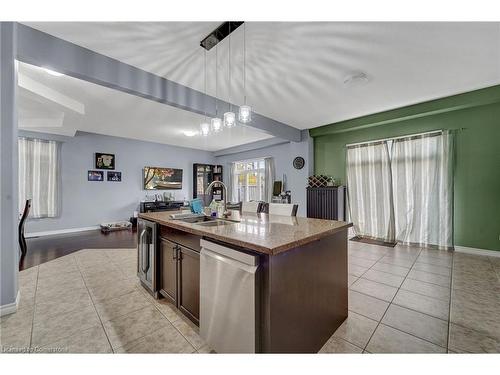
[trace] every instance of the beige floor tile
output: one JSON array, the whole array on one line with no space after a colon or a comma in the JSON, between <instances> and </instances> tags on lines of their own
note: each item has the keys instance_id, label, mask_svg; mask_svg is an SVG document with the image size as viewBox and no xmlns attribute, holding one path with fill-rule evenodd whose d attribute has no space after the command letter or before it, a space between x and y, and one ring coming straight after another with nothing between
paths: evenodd
<instances>
[{"instance_id":1,"label":"beige floor tile","mask_svg":"<svg viewBox=\"0 0 500 375\"><path fill-rule=\"evenodd\" d=\"M434 284L449 288L451 284L451 277L447 276L437 275L439 274L430 273L422 271L415 270L411 270L408 275L408 278L417 280Z\"/></svg>"},{"instance_id":2,"label":"beige floor tile","mask_svg":"<svg viewBox=\"0 0 500 375\"><path fill-rule=\"evenodd\" d=\"M33 346L43 346L59 340L63 338L75 335L78 332L101 324L94 307L92 305L80 310L58 315L57 319L40 317L35 316L34 326L33 324L32 343Z\"/></svg>"},{"instance_id":3,"label":"beige floor tile","mask_svg":"<svg viewBox=\"0 0 500 375\"><path fill-rule=\"evenodd\" d=\"M74 257L70 256L65 256L49 262L41 264L39 267L39 278L43 279L44 278L52 278L61 274L69 272L74 272L79 271L75 261Z\"/></svg>"},{"instance_id":4,"label":"beige floor tile","mask_svg":"<svg viewBox=\"0 0 500 375\"><path fill-rule=\"evenodd\" d=\"M348 287L350 287L357 279L358 281L358 277L351 274L348 274Z\"/></svg>"},{"instance_id":5,"label":"beige floor tile","mask_svg":"<svg viewBox=\"0 0 500 375\"><path fill-rule=\"evenodd\" d=\"M429 342L382 324L380 324L377 328L366 348L367 351L371 353L446 353L446 349L438 346Z\"/></svg>"},{"instance_id":6,"label":"beige floor tile","mask_svg":"<svg viewBox=\"0 0 500 375\"><path fill-rule=\"evenodd\" d=\"M137 279L125 279L123 280L114 280L109 282L105 284L100 284L96 285L90 284L88 288L92 297L96 301L100 301L111 298L114 298L137 290Z\"/></svg>"},{"instance_id":7,"label":"beige floor tile","mask_svg":"<svg viewBox=\"0 0 500 375\"><path fill-rule=\"evenodd\" d=\"M12 314L7 315L0 317L0 345L3 349L12 348L25 348L29 347L31 335L33 316L33 311L29 310L24 310L22 311L18 311Z\"/></svg>"},{"instance_id":8,"label":"beige floor tile","mask_svg":"<svg viewBox=\"0 0 500 375\"><path fill-rule=\"evenodd\" d=\"M449 310L449 306L448 302L408 291L400 289L396 295L393 301L394 304L424 313L446 321L448 321Z\"/></svg>"},{"instance_id":9,"label":"beige floor tile","mask_svg":"<svg viewBox=\"0 0 500 375\"><path fill-rule=\"evenodd\" d=\"M331 354L335 353L350 354L350 353L355 354L360 354L364 351L360 348L340 338L335 337L331 337L319 351L320 354Z\"/></svg>"},{"instance_id":10,"label":"beige floor tile","mask_svg":"<svg viewBox=\"0 0 500 375\"><path fill-rule=\"evenodd\" d=\"M413 265L412 269L415 270L427 272L436 274L448 277L451 277L451 268L425 263L422 263L418 261Z\"/></svg>"},{"instance_id":11,"label":"beige floor tile","mask_svg":"<svg viewBox=\"0 0 500 375\"><path fill-rule=\"evenodd\" d=\"M349 303L349 310L374 320L380 321L387 308L389 304L388 302L384 301L350 290L348 295Z\"/></svg>"},{"instance_id":12,"label":"beige floor tile","mask_svg":"<svg viewBox=\"0 0 500 375\"><path fill-rule=\"evenodd\" d=\"M476 330L487 336L500 340L500 302L498 296L494 299L484 299L477 295L461 291L453 290L452 295L450 317L450 321L459 325Z\"/></svg>"},{"instance_id":13,"label":"beige floor tile","mask_svg":"<svg viewBox=\"0 0 500 375\"><path fill-rule=\"evenodd\" d=\"M79 311L92 304L92 301L88 292L87 289L82 288L80 289L64 291L54 295L44 296L37 295L35 309L35 321L39 321L50 318L55 319L60 315L72 311Z\"/></svg>"},{"instance_id":14,"label":"beige floor tile","mask_svg":"<svg viewBox=\"0 0 500 375\"><path fill-rule=\"evenodd\" d=\"M195 350L193 346L171 325L167 325L159 330L134 341L122 348L118 348L116 352L123 353L193 353Z\"/></svg>"},{"instance_id":15,"label":"beige floor tile","mask_svg":"<svg viewBox=\"0 0 500 375\"><path fill-rule=\"evenodd\" d=\"M422 313L392 304L388 309L381 322L386 325L400 330L431 342L442 347L447 347L448 327L448 322Z\"/></svg>"},{"instance_id":16,"label":"beige floor tile","mask_svg":"<svg viewBox=\"0 0 500 375\"><path fill-rule=\"evenodd\" d=\"M196 351L196 353L201 354L216 354L215 350L211 349L208 345L205 345Z\"/></svg>"},{"instance_id":17,"label":"beige floor tile","mask_svg":"<svg viewBox=\"0 0 500 375\"><path fill-rule=\"evenodd\" d=\"M403 257L396 257L387 255L382 258L378 261L381 263L391 264L395 265L409 268L413 265L414 261L414 259Z\"/></svg>"},{"instance_id":18,"label":"beige floor tile","mask_svg":"<svg viewBox=\"0 0 500 375\"><path fill-rule=\"evenodd\" d=\"M376 327L378 322L358 314L350 311L348 317L336 331L333 336L343 339L361 348L364 348L368 342Z\"/></svg>"},{"instance_id":19,"label":"beige floor tile","mask_svg":"<svg viewBox=\"0 0 500 375\"><path fill-rule=\"evenodd\" d=\"M101 325L96 325L96 326L80 331L79 331L72 335L59 340L47 345L42 348L42 353L53 353L57 354L62 353L112 353L111 347L104 331Z\"/></svg>"},{"instance_id":20,"label":"beige floor tile","mask_svg":"<svg viewBox=\"0 0 500 375\"><path fill-rule=\"evenodd\" d=\"M432 265L438 267L440 267L451 268L453 263L453 258L451 257L439 257L424 255L420 255L418 259L417 258L417 263L424 264Z\"/></svg>"},{"instance_id":21,"label":"beige floor tile","mask_svg":"<svg viewBox=\"0 0 500 375\"><path fill-rule=\"evenodd\" d=\"M363 267L369 268L373 266L376 262L375 260L364 259L362 258L350 257L348 261L349 263Z\"/></svg>"},{"instance_id":22,"label":"beige floor tile","mask_svg":"<svg viewBox=\"0 0 500 375\"><path fill-rule=\"evenodd\" d=\"M407 290L412 292L439 299L448 302L450 301L450 294L451 292L449 288L439 286L439 285L428 283L425 282L406 278L402 285L401 289Z\"/></svg>"},{"instance_id":23,"label":"beige floor tile","mask_svg":"<svg viewBox=\"0 0 500 375\"><path fill-rule=\"evenodd\" d=\"M371 269L364 273L362 277L369 280L385 284L394 287L398 288L402 283L405 277L395 275L390 273L379 271Z\"/></svg>"},{"instance_id":24,"label":"beige floor tile","mask_svg":"<svg viewBox=\"0 0 500 375\"><path fill-rule=\"evenodd\" d=\"M165 299L161 299L159 300L155 300L155 305L160 312L171 322L181 319L182 315L182 313L171 303Z\"/></svg>"},{"instance_id":25,"label":"beige floor tile","mask_svg":"<svg viewBox=\"0 0 500 375\"><path fill-rule=\"evenodd\" d=\"M376 254L360 250L352 250L348 252L349 258L353 257L370 260L377 261L381 259L385 254Z\"/></svg>"},{"instance_id":26,"label":"beige floor tile","mask_svg":"<svg viewBox=\"0 0 500 375\"><path fill-rule=\"evenodd\" d=\"M348 273L358 277L365 273L368 269L367 267L364 267L357 265L349 263L348 264Z\"/></svg>"},{"instance_id":27,"label":"beige floor tile","mask_svg":"<svg viewBox=\"0 0 500 375\"><path fill-rule=\"evenodd\" d=\"M137 290L130 293L114 298L100 301L96 301L95 306L98 313L102 321L107 321L146 307L151 306L150 302L148 301L140 291Z\"/></svg>"},{"instance_id":28,"label":"beige floor tile","mask_svg":"<svg viewBox=\"0 0 500 375\"><path fill-rule=\"evenodd\" d=\"M151 306L127 314L106 322L104 322L104 327L109 340L113 348L117 348L126 346L131 342L171 324L155 307Z\"/></svg>"},{"instance_id":29,"label":"beige floor tile","mask_svg":"<svg viewBox=\"0 0 500 375\"><path fill-rule=\"evenodd\" d=\"M63 290L75 289L84 288L85 286L83 279L79 271L74 271L60 274L56 276L50 278L46 278L38 280L37 288L37 292L43 293L52 292L56 293Z\"/></svg>"},{"instance_id":30,"label":"beige floor tile","mask_svg":"<svg viewBox=\"0 0 500 375\"><path fill-rule=\"evenodd\" d=\"M351 290L352 290L389 302L391 302L396 293L398 289L394 287L369 280L361 277L351 286Z\"/></svg>"},{"instance_id":31,"label":"beige floor tile","mask_svg":"<svg viewBox=\"0 0 500 375\"><path fill-rule=\"evenodd\" d=\"M483 353L500 353L500 340L487 336L477 331L451 323L450 327L449 348L456 352Z\"/></svg>"},{"instance_id":32,"label":"beige floor tile","mask_svg":"<svg viewBox=\"0 0 500 375\"><path fill-rule=\"evenodd\" d=\"M374 270L389 273L398 276L405 277L408 273L410 270L410 268L399 266L393 264L383 263L378 262L371 268Z\"/></svg>"},{"instance_id":33,"label":"beige floor tile","mask_svg":"<svg viewBox=\"0 0 500 375\"><path fill-rule=\"evenodd\" d=\"M199 331L197 327L185 317L180 317L182 318L172 322L173 326L180 332L193 347L197 350L207 343L199 336Z\"/></svg>"}]
</instances>

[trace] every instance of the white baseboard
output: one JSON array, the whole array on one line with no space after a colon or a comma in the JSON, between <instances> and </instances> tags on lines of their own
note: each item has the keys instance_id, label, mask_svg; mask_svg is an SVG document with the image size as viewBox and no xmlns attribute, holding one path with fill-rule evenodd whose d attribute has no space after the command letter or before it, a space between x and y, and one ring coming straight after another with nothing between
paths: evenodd
<instances>
[{"instance_id":1,"label":"white baseboard","mask_svg":"<svg viewBox=\"0 0 500 375\"><path fill-rule=\"evenodd\" d=\"M457 252L471 254L476 255L480 255L494 257L500 257L500 251L490 250L475 248L459 246L454 246L455 251Z\"/></svg>"},{"instance_id":2,"label":"white baseboard","mask_svg":"<svg viewBox=\"0 0 500 375\"><path fill-rule=\"evenodd\" d=\"M12 303L0 306L0 316L2 316L14 313L16 312L19 304L20 296L20 292L18 291L15 302L12 302Z\"/></svg>"},{"instance_id":3,"label":"white baseboard","mask_svg":"<svg viewBox=\"0 0 500 375\"><path fill-rule=\"evenodd\" d=\"M73 228L49 231L45 231L28 233L25 234L25 238L29 238L46 236L62 234L79 232L100 229L100 227L98 226L93 226L89 227Z\"/></svg>"}]
</instances>

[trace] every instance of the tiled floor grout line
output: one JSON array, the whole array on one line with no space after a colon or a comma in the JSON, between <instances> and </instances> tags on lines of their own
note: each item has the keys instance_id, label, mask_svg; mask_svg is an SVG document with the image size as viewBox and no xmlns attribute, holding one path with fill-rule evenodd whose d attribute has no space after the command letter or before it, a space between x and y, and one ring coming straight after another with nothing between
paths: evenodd
<instances>
[{"instance_id":1,"label":"tiled floor grout line","mask_svg":"<svg viewBox=\"0 0 500 375\"><path fill-rule=\"evenodd\" d=\"M35 286L34 299L33 304L34 302L33 309L32 317L31 328L30 337L29 348L33 347L32 346L33 332L35 319L36 301L36 297L38 285L39 271L39 266L37 266L37 272Z\"/></svg>"},{"instance_id":2,"label":"tiled floor grout line","mask_svg":"<svg viewBox=\"0 0 500 375\"><path fill-rule=\"evenodd\" d=\"M92 304L100 322L105 335L110 347L113 354L115 353L115 351L112 345L105 328L100 315L95 305L95 303L91 292L88 287L79 264L78 263L76 258L75 262L78 269L83 280L85 286L90 297ZM86 249L81 249L84 250Z\"/></svg>"},{"instance_id":3,"label":"tiled floor grout line","mask_svg":"<svg viewBox=\"0 0 500 375\"><path fill-rule=\"evenodd\" d=\"M399 287L398 287L396 292L391 300L388 305L377 324L377 325L373 331L363 349L365 351L374 335L376 331L380 325L387 312L387 311L392 304L392 302L401 288ZM421 250L420 250L412 265L413 266L421 252ZM406 276L401 283L401 286L406 278Z\"/></svg>"},{"instance_id":4,"label":"tiled floor grout line","mask_svg":"<svg viewBox=\"0 0 500 375\"><path fill-rule=\"evenodd\" d=\"M449 346L451 330L451 315L453 287L453 271L455 259L454 258L454 254L452 254L452 265L450 277L450 297L449 301L448 322L448 327L447 342L446 341L447 348L446 346L447 353L449 350Z\"/></svg>"}]
</instances>

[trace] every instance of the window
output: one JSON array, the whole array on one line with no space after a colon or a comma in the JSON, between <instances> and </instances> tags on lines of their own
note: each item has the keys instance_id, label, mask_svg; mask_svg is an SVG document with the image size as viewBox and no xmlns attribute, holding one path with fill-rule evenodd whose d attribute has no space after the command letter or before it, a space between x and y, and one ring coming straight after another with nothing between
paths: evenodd
<instances>
[{"instance_id":1,"label":"window","mask_svg":"<svg viewBox=\"0 0 500 375\"><path fill-rule=\"evenodd\" d=\"M265 188L266 190L265 175L265 159L257 159L255 160L245 161L233 163L233 179L232 184L233 196L236 201L265 201L266 197Z\"/></svg>"},{"instance_id":2,"label":"window","mask_svg":"<svg viewBox=\"0 0 500 375\"><path fill-rule=\"evenodd\" d=\"M19 212L23 211L26 199L32 199L32 205L30 216L34 218L51 217L57 217L59 210L59 143L55 141L50 141L20 137L18 141L19 165Z\"/></svg>"}]
</instances>

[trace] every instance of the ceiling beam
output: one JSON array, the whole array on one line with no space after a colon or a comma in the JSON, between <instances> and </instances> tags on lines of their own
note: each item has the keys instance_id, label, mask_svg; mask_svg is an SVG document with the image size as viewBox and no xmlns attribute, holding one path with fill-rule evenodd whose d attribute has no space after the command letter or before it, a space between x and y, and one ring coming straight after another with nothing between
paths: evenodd
<instances>
[{"instance_id":1,"label":"ceiling beam","mask_svg":"<svg viewBox=\"0 0 500 375\"><path fill-rule=\"evenodd\" d=\"M46 68L80 79L93 83L202 115L214 117L216 106L224 112L229 109L230 104L214 97L154 74L45 33L22 24L17 24L17 31L18 44L17 51L17 59L26 63ZM245 125L268 134L284 139L298 142L301 138L301 131L291 126L253 112L251 123Z\"/></svg>"},{"instance_id":2,"label":"ceiling beam","mask_svg":"<svg viewBox=\"0 0 500 375\"><path fill-rule=\"evenodd\" d=\"M21 73L18 73L18 85L22 88L31 92L48 100L73 111L82 115L86 114L85 113L85 108L84 104L45 85Z\"/></svg>"}]
</instances>

